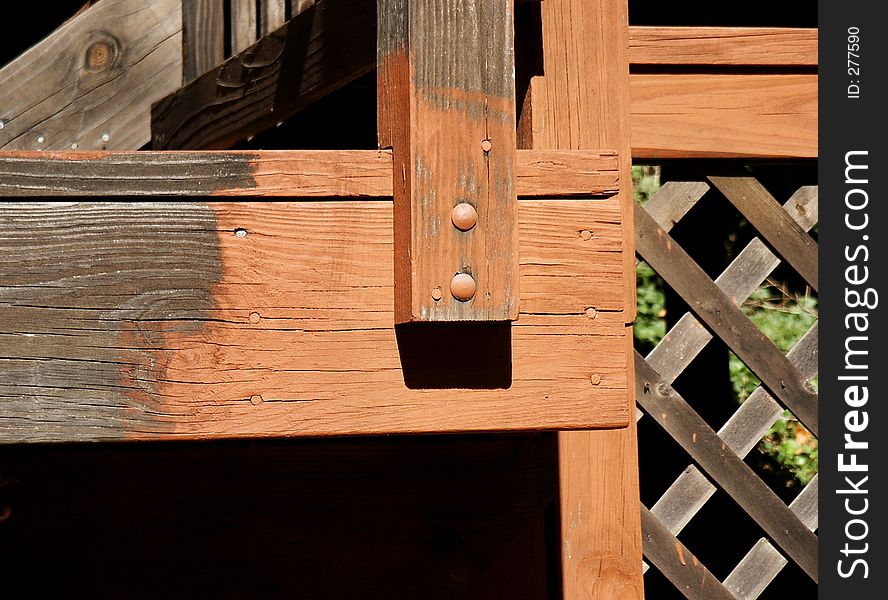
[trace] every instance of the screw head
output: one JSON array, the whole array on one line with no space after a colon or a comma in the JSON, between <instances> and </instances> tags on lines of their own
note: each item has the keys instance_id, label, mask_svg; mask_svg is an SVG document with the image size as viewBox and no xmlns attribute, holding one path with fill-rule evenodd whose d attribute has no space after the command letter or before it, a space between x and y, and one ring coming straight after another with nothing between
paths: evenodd
<instances>
[{"instance_id":1,"label":"screw head","mask_svg":"<svg viewBox=\"0 0 888 600\"><path fill-rule=\"evenodd\" d=\"M481 143L482 150L486 153L491 151L492 147L492 142L488 139L484 139Z\"/></svg>"},{"instance_id":2,"label":"screw head","mask_svg":"<svg viewBox=\"0 0 888 600\"><path fill-rule=\"evenodd\" d=\"M451 292L454 298L460 301L465 302L473 298L476 292L477 285L473 277L466 273L457 273L453 278L450 286Z\"/></svg>"},{"instance_id":3,"label":"screw head","mask_svg":"<svg viewBox=\"0 0 888 600\"><path fill-rule=\"evenodd\" d=\"M261 315L257 312L252 312L249 316L249 321L253 324L257 324L259 323L261 319Z\"/></svg>"},{"instance_id":4,"label":"screw head","mask_svg":"<svg viewBox=\"0 0 888 600\"><path fill-rule=\"evenodd\" d=\"M589 230L581 230L580 235L581 239L585 241L590 241L593 236L592 232Z\"/></svg>"},{"instance_id":5,"label":"screw head","mask_svg":"<svg viewBox=\"0 0 888 600\"><path fill-rule=\"evenodd\" d=\"M585 310L587 318L593 319L597 318L597 312L595 308L591 307L590 307Z\"/></svg>"},{"instance_id":6,"label":"screw head","mask_svg":"<svg viewBox=\"0 0 888 600\"><path fill-rule=\"evenodd\" d=\"M467 231L473 228L477 222L477 210L470 204L463 202L454 207L451 214L452 222L456 228L462 231Z\"/></svg>"},{"instance_id":7,"label":"screw head","mask_svg":"<svg viewBox=\"0 0 888 600\"><path fill-rule=\"evenodd\" d=\"M441 288L442 287L438 286L432 290L431 295L432 299L436 302L440 301L442 298L442 293Z\"/></svg>"}]
</instances>

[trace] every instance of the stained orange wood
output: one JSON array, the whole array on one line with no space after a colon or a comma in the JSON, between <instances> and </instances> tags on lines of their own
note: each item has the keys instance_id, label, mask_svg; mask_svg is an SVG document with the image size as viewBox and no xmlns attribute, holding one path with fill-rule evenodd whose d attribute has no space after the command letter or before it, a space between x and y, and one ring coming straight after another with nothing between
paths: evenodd
<instances>
[{"instance_id":1,"label":"stained orange wood","mask_svg":"<svg viewBox=\"0 0 888 600\"><path fill-rule=\"evenodd\" d=\"M634 158L722 157L726 158L799 157L813 158L817 156L817 75L758 74L634 74L630 77L632 106L632 154Z\"/></svg>"},{"instance_id":2,"label":"stained orange wood","mask_svg":"<svg viewBox=\"0 0 888 600\"><path fill-rule=\"evenodd\" d=\"M514 325L448 324L393 327L392 210L391 201L319 201L296 203L120 203L12 204L0 208L0 223L15 234L0 241L3 310L0 314L0 394L9 399L0 404L0 442L15 442L330 435L447 431L622 427L629 423L623 341L620 212L615 201L527 201L519 209L522 315ZM600 307L594 319L585 314L589 306Z\"/></svg>"},{"instance_id":3,"label":"stained orange wood","mask_svg":"<svg viewBox=\"0 0 888 600\"><path fill-rule=\"evenodd\" d=\"M816 67L818 60L818 33L816 29L748 27L686 27L634 26L629 28L629 58L632 65L711 65Z\"/></svg>"},{"instance_id":4,"label":"stained orange wood","mask_svg":"<svg viewBox=\"0 0 888 600\"><path fill-rule=\"evenodd\" d=\"M392 152L361 150L335 151L297 151L151 152L0 152L0 193L9 196L37 195L100 196L205 195L259 197L392 197ZM565 151L523 150L518 152L516 166L516 184L518 195L524 197L605 197L615 194L619 187L618 156L612 151Z\"/></svg>"},{"instance_id":5,"label":"stained orange wood","mask_svg":"<svg viewBox=\"0 0 888 600\"><path fill-rule=\"evenodd\" d=\"M395 271L395 322L432 321L510 321L518 317L518 298L515 169L516 131L512 0L379 0L378 94L380 146L394 148ZM478 210L478 224L466 232L450 223L451 211L458 203L469 203ZM461 279L473 278L475 292L466 296L460 292L473 289L471 285L452 290L451 282L458 273Z\"/></svg>"},{"instance_id":6,"label":"stained orange wood","mask_svg":"<svg viewBox=\"0 0 888 600\"><path fill-rule=\"evenodd\" d=\"M630 381L634 381L631 322L634 318L634 251L631 214L632 202L629 151L628 10L625 0L547 0L541 4L545 76L531 80L533 147L538 148L578 148L601 147L616 148L619 153L622 186L618 198L622 208L623 238L627 245L621 274L623 294L627 299L619 358ZM567 600L589 599L643 598L641 543L636 433L633 419L627 429L603 432L563 432L559 434L560 489L563 597ZM623 405L634 413L635 404L633 390L628 390Z\"/></svg>"}]
</instances>

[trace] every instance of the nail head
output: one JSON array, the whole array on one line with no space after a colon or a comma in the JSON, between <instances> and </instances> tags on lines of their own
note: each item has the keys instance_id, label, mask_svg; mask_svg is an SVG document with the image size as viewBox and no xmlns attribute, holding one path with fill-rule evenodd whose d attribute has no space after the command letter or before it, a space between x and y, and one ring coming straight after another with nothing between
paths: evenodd
<instances>
[{"instance_id":1,"label":"nail head","mask_svg":"<svg viewBox=\"0 0 888 600\"><path fill-rule=\"evenodd\" d=\"M261 320L261 315L257 312L253 312L249 315L249 319L251 323L256 324Z\"/></svg>"},{"instance_id":2,"label":"nail head","mask_svg":"<svg viewBox=\"0 0 888 600\"><path fill-rule=\"evenodd\" d=\"M492 148L492 144L490 140L486 139L481 142L482 151L486 152L490 152Z\"/></svg>"},{"instance_id":3,"label":"nail head","mask_svg":"<svg viewBox=\"0 0 888 600\"><path fill-rule=\"evenodd\" d=\"M582 230L580 233L580 237L585 241L589 241L591 239L593 234L590 230Z\"/></svg>"},{"instance_id":4,"label":"nail head","mask_svg":"<svg viewBox=\"0 0 888 600\"><path fill-rule=\"evenodd\" d=\"M457 273L453 278L450 286L453 297L460 301L465 302L473 298L476 292L477 285L473 277L466 273Z\"/></svg>"},{"instance_id":5,"label":"nail head","mask_svg":"<svg viewBox=\"0 0 888 600\"><path fill-rule=\"evenodd\" d=\"M234 235L239 238L243 238L247 236L247 231L243 228L236 228L234 231Z\"/></svg>"},{"instance_id":6,"label":"nail head","mask_svg":"<svg viewBox=\"0 0 888 600\"><path fill-rule=\"evenodd\" d=\"M596 309L590 307L586 309L586 316L591 319L595 319L597 317L597 313Z\"/></svg>"},{"instance_id":7,"label":"nail head","mask_svg":"<svg viewBox=\"0 0 888 600\"><path fill-rule=\"evenodd\" d=\"M437 285L432 291L431 295L433 300L436 302L440 301L442 298L442 294L441 287Z\"/></svg>"},{"instance_id":8,"label":"nail head","mask_svg":"<svg viewBox=\"0 0 888 600\"><path fill-rule=\"evenodd\" d=\"M260 395L252 395L250 398L250 402L254 405L258 405L262 403L264 398Z\"/></svg>"},{"instance_id":9,"label":"nail head","mask_svg":"<svg viewBox=\"0 0 888 600\"><path fill-rule=\"evenodd\" d=\"M602 380L601 376L598 374L593 374L590 378L592 385L596 386L600 384Z\"/></svg>"},{"instance_id":10,"label":"nail head","mask_svg":"<svg viewBox=\"0 0 888 600\"><path fill-rule=\"evenodd\" d=\"M108 142L110 139L110 134L107 132L106 132L101 135L101 140L104 142Z\"/></svg>"},{"instance_id":11,"label":"nail head","mask_svg":"<svg viewBox=\"0 0 888 600\"><path fill-rule=\"evenodd\" d=\"M477 222L477 210L470 204L463 202L454 207L451 215L454 226L460 230L467 231L473 228Z\"/></svg>"}]
</instances>

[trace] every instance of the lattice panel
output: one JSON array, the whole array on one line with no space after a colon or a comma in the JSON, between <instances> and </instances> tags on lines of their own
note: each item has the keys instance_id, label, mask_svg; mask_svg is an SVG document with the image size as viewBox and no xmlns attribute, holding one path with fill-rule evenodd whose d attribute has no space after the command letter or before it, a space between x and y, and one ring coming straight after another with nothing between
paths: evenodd
<instances>
[{"instance_id":1,"label":"lattice panel","mask_svg":"<svg viewBox=\"0 0 888 600\"><path fill-rule=\"evenodd\" d=\"M782 207L756 178L744 175L710 176L704 181L666 183L643 207L635 207L637 252L691 307L646 358L636 352L638 418L650 414L696 462L687 467L650 510L642 506L645 556L688 598L756 599L791 559L817 581L817 482L816 476L788 507L742 460L788 408L813 433L817 435L817 396L809 382L817 373L817 326L816 322L785 356L741 311L740 307L783 260L817 291L817 244L807 232L817 223L817 187L801 187ZM671 385L716 335L763 381L716 433ZM759 233L713 282L668 233L713 186L726 197ZM676 537L719 488L723 489L765 532L722 583Z\"/></svg>"}]
</instances>

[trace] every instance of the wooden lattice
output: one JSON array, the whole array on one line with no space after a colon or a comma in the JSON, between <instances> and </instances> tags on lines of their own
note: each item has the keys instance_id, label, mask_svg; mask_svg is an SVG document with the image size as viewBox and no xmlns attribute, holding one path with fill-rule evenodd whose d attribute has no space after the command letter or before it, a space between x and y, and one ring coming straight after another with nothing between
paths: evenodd
<instances>
[{"instance_id":1,"label":"wooden lattice","mask_svg":"<svg viewBox=\"0 0 888 600\"><path fill-rule=\"evenodd\" d=\"M794 268L813 289L817 290L817 244L807 232L817 223L817 187L801 187L782 207L755 178L746 175L710 176L704 181L666 183L645 205L635 210L637 251L691 307L646 358L636 352L638 418L648 413L686 450L696 464L688 466L650 510L642 506L645 557L688 598L718 598L751 600L758 597L791 559L817 581L817 476L813 479L788 507L743 461L787 407L812 433L817 434L817 395L809 383L817 373L817 323L812 326L785 356L758 330L739 308L783 260ZM763 382L717 432L711 429L671 385L715 335L721 338ZM753 238L714 283L669 235L670 229L713 187L717 188L765 239ZM675 538L720 486L765 532L722 583Z\"/></svg>"}]
</instances>

